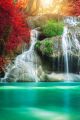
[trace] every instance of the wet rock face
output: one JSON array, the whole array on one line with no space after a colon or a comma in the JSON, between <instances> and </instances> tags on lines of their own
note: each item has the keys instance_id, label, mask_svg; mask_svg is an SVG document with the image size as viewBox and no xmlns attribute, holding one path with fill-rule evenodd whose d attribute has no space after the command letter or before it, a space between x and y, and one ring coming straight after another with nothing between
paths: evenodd
<instances>
[{"instance_id":1,"label":"wet rock face","mask_svg":"<svg viewBox=\"0 0 80 120\"><path fill-rule=\"evenodd\" d=\"M53 72L51 73L47 73L43 70L41 66L40 65L37 72L38 78L39 76L40 81L45 82L64 82L62 81L67 80L67 77L69 77L69 81L75 82L79 82L80 80L80 75L69 73L68 75L63 73L57 73Z\"/></svg>"},{"instance_id":2,"label":"wet rock face","mask_svg":"<svg viewBox=\"0 0 80 120\"><path fill-rule=\"evenodd\" d=\"M37 52L41 59L42 63L43 70L48 73L50 73L54 71L54 72L59 73L65 72L65 64L63 52L62 47L62 38L61 36L57 36L52 38L47 38L41 41L39 41L39 45L36 49ZM80 64L79 55L80 57L79 49L76 48L78 47L76 47L72 37L74 36L72 36L74 33L74 28L73 30L71 26L71 28L69 28L69 32L72 29L72 33L70 35L70 32L69 33L68 32L69 37L71 40L72 44L71 49L68 50L69 53L68 54L69 71L70 73L74 73L79 74L80 72ZM54 51L52 53L48 54L48 51L46 55L46 52L43 51L47 49L48 50L44 44L44 42L45 44L47 40L52 43L52 47L50 48ZM78 34L77 36L79 37Z\"/></svg>"},{"instance_id":3,"label":"wet rock face","mask_svg":"<svg viewBox=\"0 0 80 120\"><path fill-rule=\"evenodd\" d=\"M1 67L0 69L0 78L4 77L5 73L3 69Z\"/></svg>"},{"instance_id":4,"label":"wet rock face","mask_svg":"<svg viewBox=\"0 0 80 120\"><path fill-rule=\"evenodd\" d=\"M38 54L39 54L42 61L42 66L43 70L47 73L50 73L54 71L54 72L59 73L65 73L65 66L64 63L65 65L64 56L61 55L54 57L55 56L51 57L50 56L42 55L39 51ZM69 73L72 73L79 74L80 70L80 67L78 63L78 57L77 56L73 56L70 58L69 59L68 63L69 61Z\"/></svg>"},{"instance_id":5,"label":"wet rock face","mask_svg":"<svg viewBox=\"0 0 80 120\"><path fill-rule=\"evenodd\" d=\"M40 41L41 41L47 38L47 36L42 33L43 32L40 32L38 38Z\"/></svg>"}]
</instances>

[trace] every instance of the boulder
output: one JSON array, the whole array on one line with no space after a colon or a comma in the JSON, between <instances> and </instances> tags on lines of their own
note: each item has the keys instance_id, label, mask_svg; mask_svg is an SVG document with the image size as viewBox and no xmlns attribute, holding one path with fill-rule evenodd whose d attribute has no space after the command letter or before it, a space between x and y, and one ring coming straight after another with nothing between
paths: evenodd
<instances>
[{"instance_id":1,"label":"boulder","mask_svg":"<svg viewBox=\"0 0 80 120\"><path fill-rule=\"evenodd\" d=\"M60 73L65 72L65 64L63 52L62 43L62 37L60 36L55 36L57 37L47 38L41 41L38 41L35 46L35 51L36 49L37 53L40 57L42 62L42 66L44 71L49 73L50 71L50 73L54 71L55 72ZM78 50L74 48L72 48L71 52L70 52L68 57L69 59L68 58L69 67L69 71L70 73L74 73L79 74L80 70L80 65L79 58L80 54Z\"/></svg>"},{"instance_id":2,"label":"boulder","mask_svg":"<svg viewBox=\"0 0 80 120\"><path fill-rule=\"evenodd\" d=\"M41 14L43 15L32 16L28 17L27 22L30 28L33 29L39 27L41 28L47 21L52 20L53 20L53 19L58 21L59 19L59 21L63 19L63 16L56 14Z\"/></svg>"}]
</instances>

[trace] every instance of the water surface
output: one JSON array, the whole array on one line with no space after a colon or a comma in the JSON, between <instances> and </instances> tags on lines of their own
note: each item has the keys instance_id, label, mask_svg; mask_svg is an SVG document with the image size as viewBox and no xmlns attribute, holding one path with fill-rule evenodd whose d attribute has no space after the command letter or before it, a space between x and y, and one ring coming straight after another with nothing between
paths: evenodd
<instances>
[{"instance_id":1,"label":"water surface","mask_svg":"<svg viewBox=\"0 0 80 120\"><path fill-rule=\"evenodd\" d=\"M0 120L80 120L80 83L59 83L52 83L54 82L48 83L50 82L37 83L31 82L33 83L1 83L0 86Z\"/></svg>"}]
</instances>

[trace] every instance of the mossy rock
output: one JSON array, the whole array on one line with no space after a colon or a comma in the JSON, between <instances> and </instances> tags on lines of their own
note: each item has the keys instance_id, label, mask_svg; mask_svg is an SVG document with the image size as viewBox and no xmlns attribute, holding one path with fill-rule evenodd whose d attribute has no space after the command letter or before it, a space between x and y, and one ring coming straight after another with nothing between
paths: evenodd
<instances>
[{"instance_id":1,"label":"mossy rock","mask_svg":"<svg viewBox=\"0 0 80 120\"><path fill-rule=\"evenodd\" d=\"M35 49L36 49L42 52L43 55L49 55L53 54L53 42L49 39L45 39L47 40L39 41L35 44Z\"/></svg>"}]
</instances>

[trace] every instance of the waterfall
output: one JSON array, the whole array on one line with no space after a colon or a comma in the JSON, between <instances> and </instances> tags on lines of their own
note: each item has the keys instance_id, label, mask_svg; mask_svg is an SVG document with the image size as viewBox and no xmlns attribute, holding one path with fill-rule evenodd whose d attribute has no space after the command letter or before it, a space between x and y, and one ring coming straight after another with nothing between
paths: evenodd
<instances>
[{"instance_id":1,"label":"waterfall","mask_svg":"<svg viewBox=\"0 0 80 120\"><path fill-rule=\"evenodd\" d=\"M58 64L60 61L60 65L61 69L63 69L65 73L54 73L54 71L52 71L51 75L50 73L46 73L44 69L43 68L41 59L36 53L34 49L35 44L38 37L39 32L35 29L31 31L31 41L29 49L22 52L22 54L18 55L13 63L8 66L7 68L7 72L5 73L5 77L1 79L2 82L6 81L10 82L19 81L23 82L30 81L28 82L33 81L37 82L40 81L60 81L65 80L67 82L71 81L75 81L80 80L80 18L76 17L66 17L64 20L65 25L64 27L64 31L62 37L62 47L60 43L61 52L59 57L58 58ZM63 55L62 56L62 51L63 51ZM63 63L63 59L64 57L64 61ZM59 70L59 65L58 68ZM58 50L58 47L57 48ZM60 58L61 57L61 60Z\"/></svg>"},{"instance_id":2,"label":"waterfall","mask_svg":"<svg viewBox=\"0 0 80 120\"><path fill-rule=\"evenodd\" d=\"M80 22L80 18L76 17L66 17L64 20L65 25L64 28L64 32L62 38L62 46L63 50L64 62L65 74L66 72L67 76L66 78L68 82L70 79L71 79L69 74L71 69L72 68L70 68L72 64L73 56L76 56L78 59L78 65L76 66L80 67L80 35L79 37L80 33L80 25L79 27ZM80 73L80 68L78 68L79 70Z\"/></svg>"},{"instance_id":3,"label":"waterfall","mask_svg":"<svg viewBox=\"0 0 80 120\"><path fill-rule=\"evenodd\" d=\"M19 80L23 81L27 81L25 80L30 81L37 81L35 82L39 81L39 78L37 76L37 58L34 48L36 41L38 37L38 33L37 30L32 30L31 33L31 44L29 50L25 51L20 55L17 56L15 60L13 65L8 66L8 68L4 78L3 77L2 81L6 80L7 81L11 80L9 81L19 81L17 80L21 81Z\"/></svg>"},{"instance_id":4,"label":"waterfall","mask_svg":"<svg viewBox=\"0 0 80 120\"><path fill-rule=\"evenodd\" d=\"M68 75L69 71L68 58L68 48L67 50L68 46L67 35L67 31L68 31L67 27L64 27L64 31L62 39L62 45L64 57L64 63L65 67L64 65L65 71L66 74L67 72L67 78L65 79L69 80L69 76Z\"/></svg>"}]
</instances>

